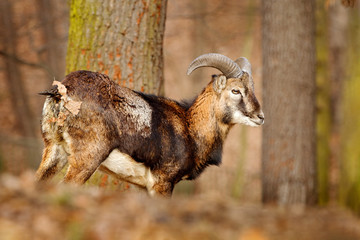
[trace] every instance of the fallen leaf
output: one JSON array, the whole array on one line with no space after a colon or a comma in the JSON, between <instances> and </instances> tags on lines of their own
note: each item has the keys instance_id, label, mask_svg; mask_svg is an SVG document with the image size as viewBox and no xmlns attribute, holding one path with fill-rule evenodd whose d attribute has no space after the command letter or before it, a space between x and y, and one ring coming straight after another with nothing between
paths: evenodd
<instances>
[{"instance_id":1,"label":"fallen leaf","mask_svg":"<svg viewBox=\"0 0 360 240\"><path fill-rule=\"evenodd\" d=\"M82 102L80 101L75 101L69 98L67 100L69 101L65 101L64 107L68 110L74 115L77 115L79 113Z\"/></svg>"},{"instance_id":2,"label":"fallen leaf","mask_svg":"<svg viewBox=\"0 0 360 240\"><path fill-rule=\"evenodd\" d=\"M53 83L54 86L55 84L58 88L58 92L63 96L61 98L64 102L64 107L68 110L74 115L76 115L79 113L82 102L80 101L75 101L68 97L66 88L61 82L54 80Z\"/></svg>"},{"instance_id":3,"label":"fallen leaf","mask_svg":"<svg viewBox=\"0 0 360 240\"><path fill-rule=\"evenodd\" d=\"M56 85L58 87L58 91L62 96L66 96L67 90L66 88L61 82L54 80L52 85Z\"/></svg>"}]
</instances>

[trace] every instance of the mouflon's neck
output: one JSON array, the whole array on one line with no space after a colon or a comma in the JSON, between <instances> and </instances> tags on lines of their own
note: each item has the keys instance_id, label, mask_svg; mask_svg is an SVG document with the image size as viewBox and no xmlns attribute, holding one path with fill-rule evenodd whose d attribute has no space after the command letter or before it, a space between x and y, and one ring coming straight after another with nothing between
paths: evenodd
<instances>
[{"instance_id":1,"label":"mouflon's neck","mask_svg":"<svg viewBox=\"0 0 360 240\"><path fill-rule=\"evenodd\" d=\"M187 112L187 117L190 134L196 144L197 154L195 157L196 165L196 175L200 173L209 165L218 165L221 163L222 147L231 125L223 123L218 107L218 96L214 91L210 83L197 98Z\"/></svg>"}]
</instances>

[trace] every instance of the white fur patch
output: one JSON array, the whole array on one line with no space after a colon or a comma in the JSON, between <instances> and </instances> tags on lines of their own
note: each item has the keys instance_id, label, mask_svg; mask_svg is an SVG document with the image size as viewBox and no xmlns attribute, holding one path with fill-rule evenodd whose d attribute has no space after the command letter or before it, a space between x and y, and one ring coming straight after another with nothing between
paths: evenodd
<instances>
[{"instance_id":1,"label":"white fur patch","mask_svg":"<svg viewBox=\"0 0 360 240\"><path fill-rule=\"evenodd\" d=\"M42 111L43 115L44 115L46 111L48 111L49 100L50 99L46 98L44 103Z\"/></svg>"},{"instance_id":2,"label":"white fur patch","mask_svg":"<svg viewBox=\"0 0 360 240\"><path fill-rule=\"evenodd\" d=\"M45 100L42 112L43 117L42 124L42 132L50 132L49 116L48 116L51 111L51 104L49 103L50 99L49 98L45 98L47 99Z\"/></svg>"},{"instance_id":3,"label":"white fur patch","mask_svg":"<svg viewBox=\"0 0 360 240\"><path fill-rule=\"evenodd\" d=\"M65 131L62 136L63 136L64 142L62 142L62 146L65 152L70 155L71 151L69 148L69 146L72 146L72 139L69 134L69 133Z\"/></svg>"},{"instance_id":4,"label":"white fur patch","mask_svg":"<svg viewBox=\"0 0 360 240\"><path fill-rule=\"evenodd\" d=\"M135 102L136 108L129 111L132 116L137 124L137 127L139 131L140 129L142 135L145 137L149 135L149 131L143 131L145 127L149 128L151 127L151 123L152 113L150 105L147 102L140 98L135 98Z\"/></svg>"},{"instance_id":5,"label":"white fur patch","mask_svg":"<svg viewBox=\"0 0 360 240\"><path fill-rule=\"evenodd\" d=\"M150 194L152 194L152 188L155 182L155 178L151 172L151 170L142 163L137 162L128 155L123 153L116 149L111 152L107 158L101 165L109 170L118 178L125 181L136 184L143 187L147 188ZM99 169L101 170L101 166Z\"/></svg>"},{"instance_id":6,"label":"white fur patch","mask_svg":"<svg viewBox=\"0 0 360 240\"><path fill-rule=\"evenodd\" d=\"M250 118L246 116L239 110L235 111L233 115L233 119L232 121L233 123L244 124L250 126L259 126L259 125L253 122Z\"/></svg>"},{"instance_id":7,"label":"white fur patch","mask_svg":"<svg viewBox=\"0 0 360 240\"><path fill-rule=\"evenodd\" d=\"M137 95L128 95L128 93L124 93L124 95L127 99L126 98L127 103L123 106L126 110L127 114L129 114L132 123L134 123L136 128L136 132L140 132L142 136L146 137L150 135L150 131L145 131L143 130L150 129L151 126L152 110L150 106L144 99Z\"/></svg>"}]
</instances>

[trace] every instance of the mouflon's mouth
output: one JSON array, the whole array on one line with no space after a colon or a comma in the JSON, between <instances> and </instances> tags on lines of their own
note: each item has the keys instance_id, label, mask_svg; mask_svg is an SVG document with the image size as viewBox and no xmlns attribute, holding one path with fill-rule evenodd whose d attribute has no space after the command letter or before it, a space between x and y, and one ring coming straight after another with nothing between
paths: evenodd
<instances>
[{"instance_id":1,"label":"mouflon's mouth","mask_svg":"<svg viewBox=\"0 0 360 240\"><path fill-rule=\"evenodd\" d=\"M258 125L259 125L259 126L264 124L264 114L260 113L262 114L258 114L256 119L251 119L252 122Z\"/></svg>"}]
</instances>

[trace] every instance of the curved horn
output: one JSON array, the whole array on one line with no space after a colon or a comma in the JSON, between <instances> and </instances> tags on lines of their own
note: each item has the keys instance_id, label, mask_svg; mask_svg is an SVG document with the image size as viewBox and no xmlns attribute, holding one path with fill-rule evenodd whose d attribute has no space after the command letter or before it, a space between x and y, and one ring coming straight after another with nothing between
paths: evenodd
<instances>
[{"instance_id":1,"label":"curved horn","mask_svg":"<svg viewBox=\"0 0 360 240\"><path fill-rule=\"evenodd\" d=\"M252 75L251 65L247 58L243 57L241 57L235 60L235 61L242 70L243 71L247 72L248 73L250 74L248 75Z\"/></svg>"},{"instance_id":2,"label":"curved horn","mask_svg":"<svg viewBox=\"0 0 360 240\"><path fill-rule=\"evenodd\" d=\"M242 70L243 71L248 73L249 75L249 79L250 85L254 91L254 84L253 80L252 75L251 65L247 58L243 57L241 57L235 60L235 61Z\"/></svg>"},{"instance_id":3,"label":"curved horn","mask_svg":"<svg viewBox=\"0 0 360 240\"><path fill-rule=\"evenodd\" d=\"M215 68L219 70L228 78L238 78L242 75L242 71L240 67L231 59L223 55L215 53L209 53L200 56L195 59L190 65L187 72L187 75L189 75L196 69L202 67L211 67Z\"/></svg>"}]
</instances>

